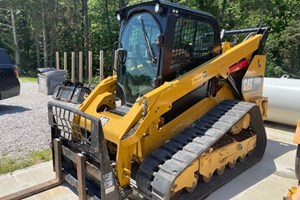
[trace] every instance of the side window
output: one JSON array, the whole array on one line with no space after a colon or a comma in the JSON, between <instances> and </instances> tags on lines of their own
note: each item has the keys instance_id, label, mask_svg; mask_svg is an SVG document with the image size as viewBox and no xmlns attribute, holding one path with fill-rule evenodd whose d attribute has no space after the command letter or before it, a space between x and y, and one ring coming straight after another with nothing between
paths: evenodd
<instances>
[{"instance_id":1,"label":"side window","mask_svg":"<svg viewBox=\"0 0 300 200\"><path fill-rule=\"evenodd\" d=\"M172 54L171 69L174 68L181 67L187 64L197 64L208 55L211 53L213 46L214 31L212 25L208 23L191 19L179 18L176 23Z\"/></svg>"},{"instance_id":2,"label":"side window","mask_svg":"<svg viewBox=\"0 0 300 200\"><path fill-rule=\"evenodd\" d=\"M7 50L0 50L0 64L13 64L13 63L12 59L11 59L6 51Z\"/></svg>"}]
</instances>

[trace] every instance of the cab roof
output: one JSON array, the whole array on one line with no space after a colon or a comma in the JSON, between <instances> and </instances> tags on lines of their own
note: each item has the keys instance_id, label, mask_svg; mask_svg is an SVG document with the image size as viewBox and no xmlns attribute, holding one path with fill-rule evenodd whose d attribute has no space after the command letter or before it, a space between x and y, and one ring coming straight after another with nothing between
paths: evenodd
<instances>
[{"instance_id":1,"label":"cab roof","mask_svg":"<svg viewBox=\"0 0 300 200\"><path fill-rule=\"evenodd\" d=\"M216 19L215 18L212 14L211 14L207 12L201 11L194 9L189 8L185 6L182 6L177 4L162 0L152 0L154 1L150 1L137 4L125 7L117 11L116 10L116 14L121 14L126 15L128 12L129 11L135 8L152 5L155 6L157 3L164 8L173 9L175 9L179 11L193 15L207 16L208 17Z\"/></svg>"}]
</instances>

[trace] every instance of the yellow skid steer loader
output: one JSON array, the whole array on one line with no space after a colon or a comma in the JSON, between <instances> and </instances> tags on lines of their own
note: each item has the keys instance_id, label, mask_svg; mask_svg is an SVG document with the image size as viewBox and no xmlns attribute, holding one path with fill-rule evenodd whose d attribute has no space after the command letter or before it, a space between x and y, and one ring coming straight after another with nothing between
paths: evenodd
<instances>
[{"instance_id":1,"label":"yellow skid steer loader","mask_svg":"<svg viewBox=\"0 0 300 200\"><path fill-rule=\"evenodd\" d=\"M48 104L50 124L53 144L54 166L57 176L54 186L65 180L78 189L79 199L90 197L96 199L122 199L131 197L149 199L202 199L259 161L264 153L267 139L263 121L267 112L267 99L262 94L266 58L263 52L268 33L267 27L227 31L221 31L215 17L208 13L188 8L164 1L157 0L126 7L116 12L116 16L121 25L117 58L117 76L111 76L100 82L77 110L53 103ZM244 39L237 44L224 41L232 35L245 35ZM22 198L41 187L21 192ZM3 199L13 199L8 196ZM16 195L16 199L21 197Z\"/></svg>"}]
</instances>

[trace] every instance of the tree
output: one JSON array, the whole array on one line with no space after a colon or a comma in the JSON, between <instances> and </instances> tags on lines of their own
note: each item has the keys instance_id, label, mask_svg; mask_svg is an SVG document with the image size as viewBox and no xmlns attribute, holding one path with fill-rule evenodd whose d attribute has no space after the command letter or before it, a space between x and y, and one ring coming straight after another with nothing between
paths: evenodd
<instances>
[{"instance_id":1,"label":"tree","mask_svg":"<svg viewBox=\"0 0 300 200\"><path fill-rule=\"evenodd\" d=\"M13 50L15 54L15 58L16 64L20 64L20 58L19 45L17 29L16 22L16 5L15 7L16 2L14 0L10 1L6 0L6 1L3 0L2 5L4 5L4 7L0 9L2 11L5 13L11 12L10 13L10 20L6 17L5 18L5 14L1 16L1 17L5 23L0 23L0 25L4 26L7 28L11 29L12 32L13 44L12 44L9 34L5 33L2 33L6 36L8 36L9 37L4 37L3 42L8 46L13 49ZM4 30L7 31L7 29Z\"/></svg>"},{"instance_id":2,"label":"tree","mask_svg":"<svg viewBox=\"0 0 300 200\"><path fill-rule=\"evenodd\" d=\"M91 28L92 29L90 37L91 37L91 44L93 44L92 49L97 52L100 50L104 50L105 64L106 68L104 70L105 75L109 75L112 73L113 55L113 49L115 48L114 43L118 41L119 29L119 23L116 19L114 13L119 7L123 7L123 5L128 3L128 1L110 1L104 0L100 1L94 0L90 0L89 7L90 8L89 13Z\"/></svg>"},{"instance_id":3,"label":"tree","mask_svg":"<svg viewBox=\"0 0 300 200\"><path fill-rule=\"evenodd\" d=\"M13 34L14 44L14 48L16 64L20 65L20 58L19 47L17 31L16 22L16 9L12 5L10 9L11 13L12 26Z\"/></svg>"},{"instance_id":4,"label":"tree","mask_svg":"<svg viewBox=\"0 0 300 200\"><path fill-rule=\"evenodd\" d=\"M286 27L284 31L282 31L279 37L279 42L281 49L279 53L280 56L282 61L282 65L283 73L285 73L299 78L300 76L300 22L298 21L291 21L290 26Z\"/></svg>"},{"instance_id":5,"label":"tree","mask_svg":"<svg viewBox=\"0 0 300 200\"><path fill-rule=\"evenodd\" d=\"M105 55L105 76L111 73L113 61L113 50L117 45L114 46L118 40L119 32L119 23L115 18L114 14L116 10L128 5L147 1L145 0L55 0L28 0L24 1L16 0L0 0L0 46L9 49L9 52L14 53L15 62L20 63L21 73L32 75L36 73L35 69L41 65L45 67L54 66L54 59L55 51L75 51L77 56L78 51L85 51L84 58L85 67L88 67L87 58L87 51L90 50L97 52L104 49ZM300 14L300 0L249 0L245 1L241 0L230 1L226 0L171 0L173 2L196 9L202 10L210 13L214 15L220 23L222 29L237 29L264 26L268 26L271 28L265 49L267 56L267 75L279 77L285 73L293 74L299 77L299 45L298 41ZM95 57L94 64L96 69L98 58ZM76 55L76 65L78 68L78 58Z\"/></svg>"}]
</instances>

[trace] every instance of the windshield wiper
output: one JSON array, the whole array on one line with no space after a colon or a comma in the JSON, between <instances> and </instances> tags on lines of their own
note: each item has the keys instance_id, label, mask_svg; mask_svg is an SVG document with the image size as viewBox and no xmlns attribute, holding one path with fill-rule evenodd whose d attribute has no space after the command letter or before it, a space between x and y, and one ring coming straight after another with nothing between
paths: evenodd
<instances>
[{"instance_id":1,"label":"windshield wiper","mask_svg":"<svg viewBox=\"0 0 300 200\"><path fill-rule=\"evenodd\" d=\"M143 19L141 19L143 34L144 34L144 38L146 43L148 54L150 56L150 60L152 63L156 63L157 61L157 59L155 55L151 44L148 36L146 30L145 25Z\"/></svg>"}]
</instances>

